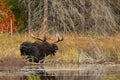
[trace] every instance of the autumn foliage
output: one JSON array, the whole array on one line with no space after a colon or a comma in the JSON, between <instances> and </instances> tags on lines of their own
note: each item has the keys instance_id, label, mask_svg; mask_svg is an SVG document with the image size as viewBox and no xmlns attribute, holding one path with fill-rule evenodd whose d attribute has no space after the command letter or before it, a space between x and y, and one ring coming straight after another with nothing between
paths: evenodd
<instances>
[{"instance_id":1,"label":"autumn foliage","mask_svg":"<svg viewBox=\"0 0 120 80\"><path fill-rule=\"evenodd\" d=\"M0 1L0 33L12 33L14 30L15 28L15 24L14 26L15 22L15 18L14 15L11 10L10 7L6 8L5 6L5 2L3 1L4 2Z\"/></svg>"}]
</instances>

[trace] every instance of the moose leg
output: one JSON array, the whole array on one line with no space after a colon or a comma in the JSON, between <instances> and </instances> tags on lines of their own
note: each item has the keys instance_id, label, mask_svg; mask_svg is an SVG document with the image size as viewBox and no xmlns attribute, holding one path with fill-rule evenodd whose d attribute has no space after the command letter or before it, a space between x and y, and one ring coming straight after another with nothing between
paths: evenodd
<instances>
[{"instance_id":1,"label":"moose leg","mask_svg":"<svg viewBox=\"0 0 120 80\"><path fill-rule=\"evenodd\" d=\"M32 62L34 62L38 63L39 61L39 57L38 59L39 53L39 49L37 47L33 46L32 45L31 50Z\"/></svg>"},{"instance_id":2,"label":"moose leg","mask_svg":"<svg viewBox=\"0 0 120 80\"><path fill-rule=\"evenodd\" d=\"M44 58L42 56L40 59L39 57L39 62L42 63L44 62Z\"/></svg>"}]
</instances>

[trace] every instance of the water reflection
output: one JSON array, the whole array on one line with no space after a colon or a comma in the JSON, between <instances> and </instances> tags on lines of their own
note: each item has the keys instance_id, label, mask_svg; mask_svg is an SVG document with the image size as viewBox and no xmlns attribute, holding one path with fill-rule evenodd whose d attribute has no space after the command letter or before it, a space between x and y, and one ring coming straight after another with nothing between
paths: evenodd
<instances>
[{"instance_id":1,"label":"water reflection","mask_svg":"<svg viewBox=\"0 0 120 80\"><path fill-rule=\"evenodd\" d=\"M39 77L40 80L103 80L103 77L109 77L116 76L120 74L120 69L119 65L97 65L99 64L95 65L87 65L89 64L83 65L68 65L56 64L58 65L54 65L50 66L52 65L42 66L27 66L22 69L23 70L25 71L29 71L29 73L32 72L32 77L34 73L34 77L35 76Z\"/></svg>"},{"instance_id":2,"label":"water reflection","mask_svg":"<svg viewBox=\"0 0 120 80\"><path fill-rule=\"evenodd\" d=\"M37 80L56 80L55 75L47 72L48 71L45 71L43 66L25 66L25 67L21 69L25 72L27 72L27 73L24 78L23 80L30 80L28 79L32 80L30 79L34 80L32 79Z\"/></svg>"},{"instance_id":3,"label":"water reflection","mask_svg":"<svg viewBox=\"0 0 120 80\"><path fill-rule=\"evenodd\" d=\"M80 65L74 64L52 64L42 65L40 64L34 65L35 64L27 66L22 67L19 71L13 72L5 71L1 72L0 70L0 80L108 80L110 79L106 79L110 77L111 80L120 80L120 65L118 64L112 65L106 64L108 65L92 64L84 64ZM2 75L2 79L1 77Z\"/></svg>"}]
</instances>

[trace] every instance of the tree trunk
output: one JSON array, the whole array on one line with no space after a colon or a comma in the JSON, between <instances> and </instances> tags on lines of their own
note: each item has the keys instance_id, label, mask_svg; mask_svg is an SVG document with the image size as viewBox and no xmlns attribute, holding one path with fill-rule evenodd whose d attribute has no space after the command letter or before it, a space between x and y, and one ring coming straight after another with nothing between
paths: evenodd
<instances>
[{"instance_id":1,"label":"tree trunk","mask_svg":"<svg viewBox=\"0 0 120 80\"><path fill-rule=\"evenodd\" d=\"M44 14L43 25L43 29L45 32L47 25L48 13L48 0L44 0Z\"/></svg>"},{"instance_id":2,"label":"tree trunk","mask_svg":"<svg viewBox=\"0 0 120 80\"><path fill-rule=\"evenodd\" d=\"M31 22L31 13L30 4L30 0L28 0L28 33L30 33L31 25L30 26Z\"/></svg>"},{"instance_id":3,"label":"tree trunk","mask_svg":"<svg viewBox=\"0 0 120 80\"><path fill-rule=\"evenodd\" d=\"M13 26L12 23L13 25L12 19L11 17L10 22L10 35L12 35L13 31Z\"/></svg>"}]
</instances>

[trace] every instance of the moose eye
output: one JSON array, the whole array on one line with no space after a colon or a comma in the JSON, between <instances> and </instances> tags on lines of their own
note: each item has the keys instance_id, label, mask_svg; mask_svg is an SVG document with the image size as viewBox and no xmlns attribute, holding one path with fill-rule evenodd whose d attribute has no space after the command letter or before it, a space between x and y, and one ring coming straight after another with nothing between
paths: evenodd
<instances>
[{"instance_id":1,"label":"moose eye","mask_svg":"<svg viewBox=\"0 0 120 80\"><path fill-rule=\"evenodd\" d=\"M52 45L53 49L58 50L58 46L55 44Z\"/></svg>"}]
</instances>

